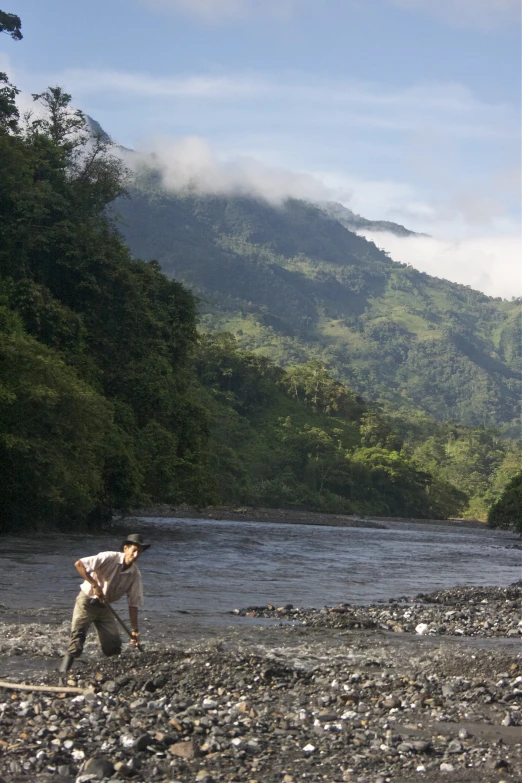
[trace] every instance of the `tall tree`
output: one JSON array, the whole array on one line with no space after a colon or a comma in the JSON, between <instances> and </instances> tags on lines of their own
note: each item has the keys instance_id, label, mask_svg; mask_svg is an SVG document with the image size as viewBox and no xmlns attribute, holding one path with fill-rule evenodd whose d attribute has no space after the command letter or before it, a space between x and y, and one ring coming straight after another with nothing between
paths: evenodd
<instances>
[{"instance_id":1,"label":"tall tree","mask_svg":"<svg viewBox=\"0 0 522 783\"><path fill-rule=\"evenodd\" d=\"M501 496L491 508L488 517L488 523L490 527L508 528L522 533L522 472L518 472L509 482Z\"/></svg>"}]
</instances>

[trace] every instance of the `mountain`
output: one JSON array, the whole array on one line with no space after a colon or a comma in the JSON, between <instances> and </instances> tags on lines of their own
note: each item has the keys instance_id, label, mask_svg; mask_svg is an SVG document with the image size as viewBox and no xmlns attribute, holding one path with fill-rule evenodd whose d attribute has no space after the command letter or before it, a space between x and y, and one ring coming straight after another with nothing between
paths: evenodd
<instances>
[{"instance_id":1,"label":"mountain","mask_svg":"<svg viewBox=\"0 0 522 783\"><path fill-rule=\"evenodd\" d=\"M388 232L400 237L417 236L427 236L410 230L399 224L388 221L379 221L367 219L338 203L334 202L324 202L316 205L350 231Z\"/></svg>"},{"instance_id":2,"label":"mountain","mask_svg":"<svg viewBox=\"0 0 522 783\"><path fill-rule=\"evenodd\" d=\"M442 421L454 421L470 426L501 426L506 434L518 435L517 418L522 376L520 320L520 303L491 298L477 291L431 276L392 260L383 250L347 228L352 213L339 205L325 208L289 198L280 208L249 197L206 196L162 191L154 172L142 177L128 197L117 201L121 232L135 257L158 261L165 272L189 286L201 300L201 326L208 331L228 331L235 335L241 347L266 355L284 366L302 363L311 358L323 361L334 375L361 394L407 416L424 414Z\"/></svg>"}]
</instances>

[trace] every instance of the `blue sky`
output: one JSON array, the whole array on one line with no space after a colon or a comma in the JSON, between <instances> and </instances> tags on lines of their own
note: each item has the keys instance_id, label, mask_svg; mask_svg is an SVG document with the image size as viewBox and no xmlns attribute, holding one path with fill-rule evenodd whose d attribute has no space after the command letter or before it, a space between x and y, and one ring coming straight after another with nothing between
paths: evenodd
<instances>
[{"instance_id":1,"label":"blue sky","mask_svg":"<svg viewBox=\"0 0 522 783\"><path fill-rule=\"evenodd\" d=\"M414 245L379 236L379 242L397 257L431 273L469 284L494 295L522 294L520 266L520 0L234 0L90 0L89 4L62 0L2 0L1 7L22 17L24 40L18 43L4 36L0 43L0 65L26 93L41 91L49 84L60 84L73 94L75 104L99 121L116 141L138 150L155 150L165 164L165 182L173 187L197 176L210 192L242 187L274 198L290 194L311 198L332 197L370 218L393 220L434 238Z\"/></svg>"}]
</instances>

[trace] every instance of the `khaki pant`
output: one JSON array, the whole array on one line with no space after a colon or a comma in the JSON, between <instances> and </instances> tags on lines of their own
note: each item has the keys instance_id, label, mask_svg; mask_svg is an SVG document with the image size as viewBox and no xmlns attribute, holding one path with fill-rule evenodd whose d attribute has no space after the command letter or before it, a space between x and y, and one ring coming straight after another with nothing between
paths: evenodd
<instances>
[{"instance_id":1,"label":"khaki pant","mask_svg":"<svg viewBox=\"0 0 522 783\"><path fill-rule=\"evenodd\" d=\"M92 623L95 626L103 652L107 656L113 656L121 653L121 640L115 620L107 607L98 602L94 602L81 591L76 600L73 614L70 639L66 654L76 658L80 656L83 650L87 633Z\"/></svg>"}]
</instances>

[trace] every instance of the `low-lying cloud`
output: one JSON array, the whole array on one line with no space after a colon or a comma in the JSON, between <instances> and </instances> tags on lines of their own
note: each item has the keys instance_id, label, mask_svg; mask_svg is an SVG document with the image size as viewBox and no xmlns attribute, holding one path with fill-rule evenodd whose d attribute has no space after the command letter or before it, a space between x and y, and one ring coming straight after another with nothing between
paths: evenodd
<instances>
[{"instance_id":1,"label":"low-lying cloud","mask_svg":"<svg viewBox=\"0 0 522 783\"><path fill-rule=\"evenodd\" d=\"M138 176L147 168L152 168L159 173L163 187L169 191L205 195L254 196L277 206L290 197L316 202L327 200L338 200L359 211L358 187L350 194L345 181L342 190L331 182L327 184L319 177L268 166L252 158L243 157L219 159L206 140L198 137L174 139L160 138L146 144L147 153L133 153L127 160ZM468 236L460 241L424 236L399 237L389 232L359 232L389 253L393 260L408 264L433 276L470 286L490 296L508 298L522 296L521 239L514 228L508 228L496 235L492 232L483 236ZM382 215L371 215L377 219L395 206L397 212L405 211L412 194L408 189L391 189L391 183L386 183L389 200L405 200L404 205L381 202ZM407 228L415 227L405 221Z\"/></svg>"},{"instance_id":2,"label":"low-lying cloud","mask_svg":"<svg viewBox=\"0 0 522 783\"><path fill-rule=\"evenodd\" d=\"M485 236L457 241L447 241L431 237L414 236L408 237L399 237L387 232L359 232L378 246L388 252L393 260L409 264L413 267L434 276L462 284L483 292L490 296L508 299L522 296L522 271L520 261L522 254L522 244L520 236L514 233L501 236Z\"/></svg>"},{"instance_id":3,"label":"low-lying cloud","mask_svg":"<svg viewBox=\"0 0 522 783\"><path fill-rule=\"evenodd\" d=\"M139 175L145 168L154 168L160 174L163 187L172 191L190 192L205 195L247 195L263 199L274 204L279 204L290 197L312 201L325 200L332 197L332 191L312 175L267 166L252 158L239 157L220 160L205 139L193 136L177 139L157 138L145 146L150 152L129 156L127 162Z\"/></svg>"}]
</instances>

